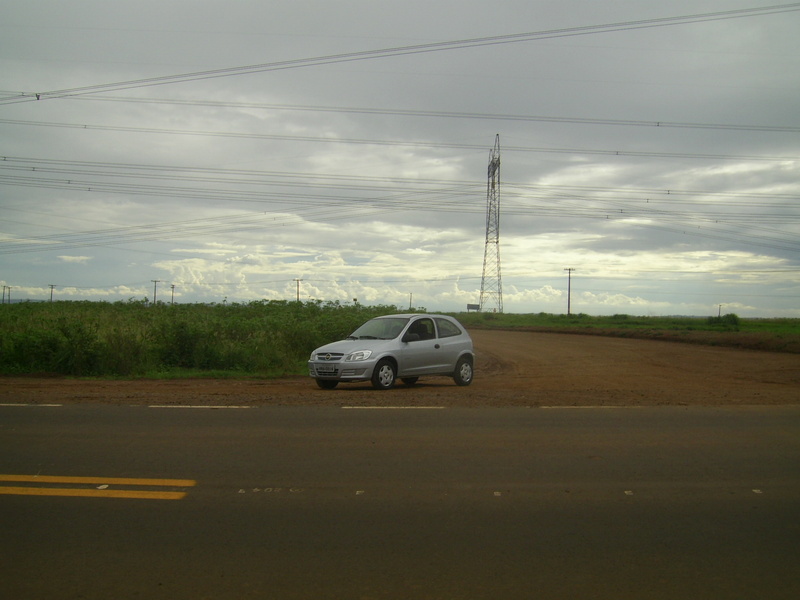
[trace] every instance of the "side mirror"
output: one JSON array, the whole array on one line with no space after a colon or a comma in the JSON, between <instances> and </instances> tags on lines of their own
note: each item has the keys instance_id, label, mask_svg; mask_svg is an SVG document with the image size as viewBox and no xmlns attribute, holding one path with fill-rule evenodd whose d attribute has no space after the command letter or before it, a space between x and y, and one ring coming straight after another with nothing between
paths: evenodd
<instances>
[{"instance_id":1,"label":"side mirror","mask_svg":"<svg viewBox=\"0 0 800 600\"><path fill-rule=\"evenodd\" d=\"M421 339L419 334L415 333L410 333L410 332L405 334L402 341L407 343L409 342L418 341Z\"/></svg>"}]
</instances>

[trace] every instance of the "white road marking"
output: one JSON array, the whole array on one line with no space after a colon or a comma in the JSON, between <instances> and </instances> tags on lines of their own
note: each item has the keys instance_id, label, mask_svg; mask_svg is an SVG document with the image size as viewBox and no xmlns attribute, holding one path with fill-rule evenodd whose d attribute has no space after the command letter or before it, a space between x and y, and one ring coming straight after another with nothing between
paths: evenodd
<instances>
[{"instance_id":1,"label":"white road marking","mask_svg":"<svg viewBox=\"0 0 800 600\"><path fill-rule=\"evenodd\" d=\"M64 406L61 404L47 404L25 403L1 403L0 407L59 407Z\"/></svg>"}]
</instances>

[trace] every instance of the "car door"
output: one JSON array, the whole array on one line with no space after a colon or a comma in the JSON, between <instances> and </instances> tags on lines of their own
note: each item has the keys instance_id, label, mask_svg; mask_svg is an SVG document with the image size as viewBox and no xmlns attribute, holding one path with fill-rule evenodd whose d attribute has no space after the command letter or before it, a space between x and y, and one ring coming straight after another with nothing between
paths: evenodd
<instances>
[{"instance_id":1,"label":"car door","mask_svg":"<svg viewBox=\"0 0 800 600\"><path fill-rule=\"evenodd\" d=\"M418 339L414 338L403 342L399 367L399 377L405 377L418 376L438 372L441 368L440 364L442 359L441 347L436 335L436 330L433 320L428 317L414 319L407 330L404 339L408 339L407 334L417 335Z\"/></svg>"},{"instance_id":2,"label":"car door","mask_svg":"<svg viewBox=\"0 0 800 600\"><path fill-rule=\"evenodd\" d=\"M441 368L440 372L447 373L452 372L458 359L461 355L463 351L469 349L470 343L460 328L453 321L440 317L435 319L438 332L438 339L440 347L439 361Z\"/></svg>"}]
</instances>

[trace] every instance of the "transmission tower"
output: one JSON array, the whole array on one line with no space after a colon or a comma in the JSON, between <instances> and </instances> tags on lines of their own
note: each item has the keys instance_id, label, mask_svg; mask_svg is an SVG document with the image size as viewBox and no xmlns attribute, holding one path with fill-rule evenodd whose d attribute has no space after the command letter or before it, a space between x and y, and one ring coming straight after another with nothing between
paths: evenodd
<instances>
[{"instance_id":1,"label":"transmission tower","mask_svg":"<svg viewBox=\"0 0 800 600\"><path fill-rule=\"evenodd\" d=\"M480 298L480 312L494 308L495 312L503 313L503 308L500 255L499 246L499 219L500 215L499 192L500 151L499 134L497 134L494 147L490 152L490 156L488 168L486 235Z\"/></svg>"}]
</instances>

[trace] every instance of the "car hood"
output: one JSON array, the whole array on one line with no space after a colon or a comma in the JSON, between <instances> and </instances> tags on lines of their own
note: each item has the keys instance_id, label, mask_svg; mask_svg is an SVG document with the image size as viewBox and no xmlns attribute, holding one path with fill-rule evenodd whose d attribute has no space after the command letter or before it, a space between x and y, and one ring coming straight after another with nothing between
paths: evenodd
<instances>
[{"instance_id":1,"label":"car hood","mask_svg":"<svg viewBox=\"0 0 800 600\"><path fill-rule=\"evenodd\" d=\"M314 350L314 354L323 353L336 353L349 354L356 351L365 350L371 350L375 353L391 346L398 346L398 339L388 340L359 339L357 340L342 340L325 345Z\"/></svg>"}]
</instances>

